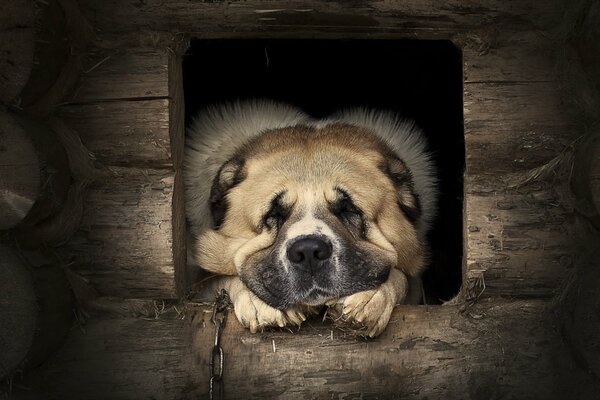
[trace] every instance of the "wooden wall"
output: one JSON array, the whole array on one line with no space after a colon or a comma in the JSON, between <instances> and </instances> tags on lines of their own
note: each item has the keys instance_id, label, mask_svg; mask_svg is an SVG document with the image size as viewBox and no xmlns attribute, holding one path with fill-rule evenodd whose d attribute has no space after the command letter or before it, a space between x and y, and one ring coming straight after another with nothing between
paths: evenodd
<instances>
[{"instance_id":1,"label":"wooden wall","mask_svg":"<svg viewBox=\"0 0 600 400\"><path fill-rule=\"evenodd\" d=\"M78 134L97 162L97 177L87 192L82 227L62 251L74 257L73 271L86 277L104 299L83 329L74 329L62 349L30 379L33 388L58 398L170 399L205 398L208 388L208 357L213 337L206 306L174 303L186 287L181 272L183 261L183 220L180 167L183 131L180 58L187 39L256 37L449 39L464 50L464 120L466 151L465 194L465 282L461 296L450 305L431 307L398 307L385 334L374 341L362 341L314 320L298 332L272 331L254 335L240 328L232 314L224 334L226 394L228 398L412 398L416 399L591 398L597 395L598 382L570 354L560 335L561 327L553 315L560 287L569 277L576 258L572 242L575 218L568 183L573 148L581 134L580 125L565 110L555 56L562 45L557 31L564 13L560 3L526 1L474 0L437 3L417 1L260 1L196 2L173 0L79 0L80 10L94 29L95 41L85 52L77 86L58 109L58 115Z\"/></svg>"}]
</instances>

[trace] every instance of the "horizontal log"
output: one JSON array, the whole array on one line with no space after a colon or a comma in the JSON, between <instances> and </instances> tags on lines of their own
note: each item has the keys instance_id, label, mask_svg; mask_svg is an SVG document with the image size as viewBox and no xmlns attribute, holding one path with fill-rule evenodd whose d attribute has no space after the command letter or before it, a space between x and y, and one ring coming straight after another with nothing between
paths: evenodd
<instances>
[{"instance_id":1,"label":"horizontal log","mask_svg":"<svg viewBox=\"0 0 600 400\"><path fill-rule=\"evenodd\" d=\"M172 0L166 3L154 0L140 4L133 1L108 1L98 2L88 0L80 2L82 9L93 25L103 32L131 32L142 28L146 30L176 32L221 32L294 31L298 32L340 30L371 32L384 31L405 32L416 37L432 37L479 28L491 19L501 22L504 27L526 27L548 25L556 20L558 7L538 6L527 1L510 2L510 6L500 1L452 1L438 7L417 1L406 1L401 3L372 1L350 7L339 1L326 2L312 1L236 1L228 3L194 3Z\"/></svg>"},{"instance_id":2,"label":"horizontal log","mask_svg":"<svg viewBox=\"0 0 600 400\"><path fill-rule=\"evenodd\" d=\"M89 279L101 294L126 298L152 298L159 299L176 298L178 294L174 277L175 266L173 236L173 210L172 203L175 172L170 169L159 169L127 167L107 167L98 171L96 179L88 188L84 196L84 207L80 230L73 237L60 251L67 257L73 257L73 270Z\"/></svg>"},{"instance_id":3,"label":"horizontal log","mask_svg":"<svg viewBox=\"0 0 600 400\"><path fill-rule=\"evenodd\" d=\"M476 192L478 186L467 184L465 200L465 248L467 271L466 279L481 279L485 284L485 296L523 296L546 297L552 296L560 285L568 276L574 260L574 245L572 235L573 212L570 204L565 204L560 197L555 184L542 182L535 185L530 185L525 188L491 192L486 194Z\"/></svg>"},{"instance_id":4,"label":"horizontal log","mask_svg":"<svg viewBox=\"0 0 600 400\"><path fill-rule=\"evenodd\" d=\"M14 0L3 5L0 17L0 103L12 103L23 89L30 75L33 66L35 42L34 13L34 6L32 0Z\"/></svg>"},{"instance_id":5,"label":"horizontal log","mask_svg":"<svg viewBox=\"0 0 600 400\"><path fill-rule=\"evenodd\" d=\"M471 35L463 40L463 60L464 68L463 75L465 84L486 83L498 83L551 82L556 80L556 63L557 51L556 44L550 40L544 32L538 31L520 32L516 34L510 31L502 33L492 31Z\"/></svg>"},{"instance_id":6,"label":"horizontal log","mask_svg":"<svg viewBox=\"0 0 600 400\"><path fill-rule=\"evenodd\" d=\"M141 166L153 168L168 168L172 166L169 132L169 100L141 100L139 101L121 101L76 105L70 105L61 107L59 115L67 126L78 132L82 142L94 155L101 164L115 166Z\"/></svg>"},{"instance_id":7,"label":"horizontal log","mask_svg":"<svg viewBox=\"0 0 600 400\"><path fill-rule=\"evenodd\" d=\"M283 399L378 398L433 399L530 398L559 399L571 396L591 394L599 384L579 379L586 374L577 370L552 327L552 321L545 302L537 300L508 302L497 299L484 302L460 314L455 307L400 306L394 310L390 324L381 337L367 341L314 320L307 321L299 330L273 330L253 335L241 327L231 312L221 340L225 355L224 370L225 399ZM214 327L210 322L210 309L188 306L185 310L170 308L155 318L97 317L88 321L84 330L73 330L62 349L28 380L30 388L58 398L117 399L192 399L208 397L209 357L213 344Z\"/></svg>"},{"instance_id":8,"label":"horizontal log","mask_svg":"<svg viewBox=\"0 0 600 400\"><path fill-rule=\"evenodd\" d=\"M499 174L526 170L546 163L573 144L579 134L576 124L563 111L561 93L557 82L505 82L493 83L486 82L465 84L464 95L465 142L466 154L466 171L471 175L495 173Z\"/></svg>"},{"instance_id":9,"label":"horizontal log","mask_svg":"<svg viewBox=\"0 0 600 400\"><path fill-rule=\"evenodd\" d=\"M30 78L22 93L20 106L26 110L29 114L44 117L50 115L58 104L64 102L68 95L74 87L80 73L82 54L85 48L93 39L94 34L92 29L80 13L75 0L52 0L38 3L36 11L36 34L35 61Z\"/></svg>"},{"instance_id":10,"label":"horizontal log","mask_svg":"<svg viewBox=\"0 0 600 400\"><path fill-rule=\"evenodd\" d=\"M140 399L144 398L165 399L177 399L192 398L195 391L194 363L191 348L191 328L188 320L179 318L175 315L160 315L160 303L157 316L141 318L127 317L92 318L80 329L73 329L64 345L47 364L34 372L28 385L30 389L44 395L45 398L112 399ZM123 307L122 301L118 306Z\"/></svg>"},{"instance_id":11,"label":"horizontal log","mask_svg":"<svg viewBox=\"0 0 600 400\"><path fill-rule=\"evenodd\" d=\"M572 146L577 139L578 130L573 127L558 126L550 127L515 126L513 131L496 131L492 130L479 134L465 134L466 160L466 166L468 174L507 174L521 172L544 165L562 154Z\"/></svg>"},{"instance_id":12,"label":"horizontal log","mask_svg":"<svg viewBox=\"0 0 600 400\"><path fill-rule=\"evenodd\" d=\"M491 131L496 132L510 132L516 129L521 130L525 128L543 131L558 127L567 128L573 125L563 111L561 103L562 99L559 85L557 81L549 82L500 82L466 83L464 87L464 106L465 134L484 134Z\"/></svg>"},{"instance_id":13,"label":"horizontal log","mask_svg":"<svg viewBox=\"0 0 600 400\"><path fill-rule=\"evenodd\" d=\"M24 361L32 345L37 323L37 306L33 282L30 272L23 260L18 257L9 247L0 244L0 307L1 311L0 316L0 379L7 377L17 369Z\"/></svg>"},{"instance_id":14,"label":"horizontal log","mask_svg":"<svg viewBox=\"0 0 600 400\"><path fill-rule=\"evenodd\" d=\"M86 53L82 73L76 89L68 101L74 103L95 102L101 100L154 98L162 97L168 98L168 55L166 49L140 48L124 48L116 50L107 50L95 48Z\"/></svg>"},{"instance_id":15,"label":"horizontal log","mask_svg":"<svg viewBox=\"0 0 600 400\"><path fill-rule=\"evenodd\" d=\"M44 177L41 164L33 142L24 128L12 114L0 111L0 230L12 228L24 219L40 194L42 178Z\"/></svg>"}]
</instances>

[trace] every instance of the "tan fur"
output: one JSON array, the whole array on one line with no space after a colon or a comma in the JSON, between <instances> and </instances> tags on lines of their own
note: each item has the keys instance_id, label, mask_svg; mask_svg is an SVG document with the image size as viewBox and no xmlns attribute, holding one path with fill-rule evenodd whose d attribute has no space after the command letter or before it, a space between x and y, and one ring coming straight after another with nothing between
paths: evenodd
<instances>
[{"instance_id":1,"label":"tan fur","mask_svg":"<svg viewBox=\"0 0 600 400\"><path fill-rule=\"evenodd\" d=\"M242 149L237 156L245 160L244 171L245 179L230 190L226 197L229 205L225 221L218 231L208 230L193 242L193 256L205 269L224 275L238 275L243 268L248 268L247 260L254 254L270 247L275 241L275 232L260 228L261 218L269 206L269 200L283 189L287 190L284 201L293 205L292 219L309 207L325 210L334 197L334 188L339 186L347 190L368 218L367 247L386 256L398 268L391 272L388 281L377 289L364 291L339 299L329 301L345 318L367 325L369 336L376 336L386 327L393 305L404 302L409 289L406 275L418 278L424 263L425 252L416 229L406 218L397 205L397 193L391 181L378 167L389 155L389 149L373 135L362 128L341 124L332 124L319 129L299 126L272 130L261 135ZM240 322L254 331L263 326L274 325L299 324L305 315L297 309L281 311L271 307L258 298L235 276L220 279L220 285L228 290L235 305L235 311ZM226 171L225 178L229 179L234 172Z\"/></svg>"}]
</instances>

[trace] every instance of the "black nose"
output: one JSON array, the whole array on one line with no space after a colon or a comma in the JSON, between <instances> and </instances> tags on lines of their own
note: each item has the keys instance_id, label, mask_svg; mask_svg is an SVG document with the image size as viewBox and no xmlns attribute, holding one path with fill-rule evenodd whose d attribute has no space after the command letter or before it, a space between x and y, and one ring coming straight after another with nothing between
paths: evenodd
<instances>
[{"instance_id":1,"label":"black nose","mask_svg":"<svg viewBox=\"0 0 600 400\"><path fill-rule=\"evenodd\" d=\"M329 259L332 254L332 245L327 241L322 238L314 236L308 236L296 240L287 250L287 257L294 265L309 269L317 265L319 261L323 261Z\"/></svg>"}]
</instances>

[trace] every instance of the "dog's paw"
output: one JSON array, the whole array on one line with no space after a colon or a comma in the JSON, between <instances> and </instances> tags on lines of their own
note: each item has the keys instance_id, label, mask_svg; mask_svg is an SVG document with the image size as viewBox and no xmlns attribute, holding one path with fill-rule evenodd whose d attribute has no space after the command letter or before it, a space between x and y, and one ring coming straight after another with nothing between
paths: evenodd
<instances>
[{"instance_id":1,"label":"dog's paw","mask_svg":"<svg viewBox=\"0 0 600 400\"><path fill-rule=\"evenodd\" d=\"M382 285L379 289L363 291L340 299L333 307L333 315L337 317L337 321L342 323L349 324L360 333L369 337L375 337L382 333L389 321L391 314L396 303L396 295L389 288Z\"/></svg>"},{"instance_id":2,"label":"dog's paw","mask_svg":"<svg viewBox=\"0 0 600 400\"><path fill-rule=\"evenodd\" d=\"M240 323L250 330L253 334L266 327L273 326L284 327L288 325L300 325L306 318L304 311L296 308L287 309L282 311L272 307L267 304L247 289L239 292L232 300L235 314Z\"/></svg>"}]
</instances>

